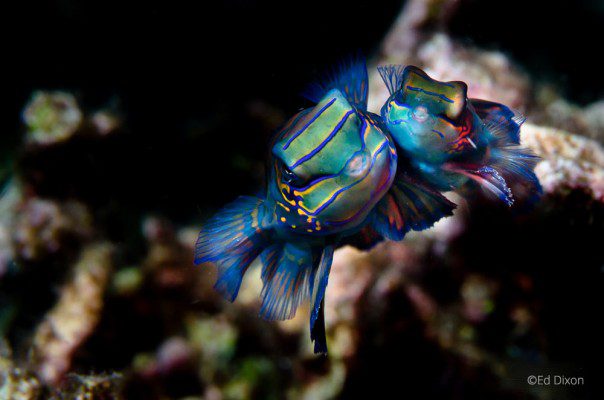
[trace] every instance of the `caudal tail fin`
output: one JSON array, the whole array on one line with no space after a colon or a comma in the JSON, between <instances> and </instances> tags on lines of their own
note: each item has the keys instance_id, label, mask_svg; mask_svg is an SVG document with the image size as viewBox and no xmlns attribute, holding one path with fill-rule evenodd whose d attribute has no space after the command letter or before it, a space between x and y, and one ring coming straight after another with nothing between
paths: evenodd
<instances>
[{"instance_id":1,"label":"caudal tail fin","mask_svg":"<svg viewBox=\"0 0 604 400\"><path fill-rule=\"evenodd\" d=\"M214 288L221 293L227 300L232 301L236 298L244 275L248 267L258 256L268 244L261 226L264 209L263 200L253 197L243 196L223 208L205 224L200 232L196 245L195 254L195 265L205 262L214 262L218 268L218 278Z\"/></svg>"}]
</instances>

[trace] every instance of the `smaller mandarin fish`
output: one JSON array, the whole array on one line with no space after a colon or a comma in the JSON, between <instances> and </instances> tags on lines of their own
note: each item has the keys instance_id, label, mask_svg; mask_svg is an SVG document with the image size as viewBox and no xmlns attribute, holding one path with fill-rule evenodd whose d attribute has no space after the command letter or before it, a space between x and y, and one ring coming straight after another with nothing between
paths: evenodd
<instances>
[{"instance_id":1,"label":"smaller mandarin fish","mask_svg":"<svg viewBox=\"0 0 604 400\"><path fill-rule=\"evenodd\" d=\"M261 258L263 284L260 316L269 320L291 319L302 302L310 301L310 334L316 353L327 353L324 320L324 298L335 247L350 243L368 247L385 237L400 240L409 229L420 229L451 212L453 205L436 191L418 183L397 170L397 152L391 137L387 134L379 116L367 112L367 72L364 61L357 61L340 70L338 74L311 87L305 96L317 105L300 112L288 121L272 140L266 194L262 197L242 197L222 209L203 226L196 245L195 263L212 262L218 266L218 277L215 288L231 302L236 298L244 274L254 259ZM392 185L396 175L397 186Z\"/></svg>"},{"instance_id":2,"label":"smaller mandarin fish","mask_svg":"<svg viewBox=\"0 0 604 400\"><path fill-rule=\"evenodd\" d=\"M412 66L392 66L378 67L378 69L391 95L381 110L384 122L398 146L409 155L412 163L422 177L441 190L463 190L471 182L477 183L510 206L515 202L509 184L523 188L535 197L542 191L534 170L538 157L520 146L520 127L525 118L504 105L488 101L467 98L467 84L458 81L441 82L431 78L419 68Z\"/></svg>"}]
</instances>

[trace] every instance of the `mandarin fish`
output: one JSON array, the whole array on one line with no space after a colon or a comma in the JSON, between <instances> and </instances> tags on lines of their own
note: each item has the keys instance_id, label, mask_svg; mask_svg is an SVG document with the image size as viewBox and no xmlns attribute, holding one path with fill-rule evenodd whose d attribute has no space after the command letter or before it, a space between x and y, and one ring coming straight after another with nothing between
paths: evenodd
<instances>
[{"instance_id":1,"label":"mandarin fish","mask_svg":"<svg viewBox=\"0 0 604 400\"><path fill-rule=\"evenodd\" d=\"M457 190L463 193L475 182L511 207L515 199L509 186L525 191L529 199L535 199L542 191L533 169L539 158L520 145L520 127L525 118L503 104L482 100L467 98L467 84L459 81L443 82L432 79L422 70L413 66L391 66L377 67L391 95L380 111L384 122L397 145L409 158L421 177L442 191Z\"/></svg>"},{"instance_id":2,"label":"mandarin fish","mask_svg":"<svg viewBox=\"0 0 604 400\"><path fill-rule=\"evenodd\" d=\"M407 230L441 217L453 208L444 197L431 200L440 194L409 179L400 178L395 192L392 183L397 173L397 152L378 115L367 112L367 72L364 61L357 61L340 70L338 74L314 86L305 94L315 105L300 112L290 119L271 141L266 192L263 197L241 197L221 210L202 227L196 246L195 263L212 262L219 268L215 288L231 302L236 298L244 274L255 258L260 258L262 282L260 317L270 320L291 319L302 302L310 301L310 334L315 353L327 353L324 320L324 298L335 248L346 243L361 243L368 247L384 237L401 238ZM417 214L426 209L425 218Z\"/></svg>"}]
</instances>

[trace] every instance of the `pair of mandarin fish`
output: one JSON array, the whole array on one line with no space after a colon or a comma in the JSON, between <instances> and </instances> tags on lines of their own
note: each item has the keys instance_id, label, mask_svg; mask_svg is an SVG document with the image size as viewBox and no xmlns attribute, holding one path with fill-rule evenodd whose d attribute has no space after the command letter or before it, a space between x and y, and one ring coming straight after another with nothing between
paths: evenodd
<instances>
[{"instance_id":1,"label":"pair of mandarin fish","mask_svg":"<svg viewBox=\"0 0 604 400\"><path fill-rule=\"evenodd\" d=\"M442 82L432 79L418 67L388 66L378 68L390 95L379 116L367 111L368 74L364 61L354 61L324 81L313 85L305 96L316 105L295 115L279 130L270 143L269 171L265 197L241 197L222 209L203 226L196 244L195 263L214 262L219 270L215 288L231 302L236 298L245 272L258 256L262 264L262 303L260 314L264 319L279 320L292 318L302 301L310 300L310 334L315 353L327 353L324 320L324 298L335 247L348 244L367 249L384 239L400 241L409 230L424 230L442 218L451 215L456 206L441 193L453 190L468 196L479 185L511 207L514 200L510 186L533 199L542 191L533 170L538 158L520 146L519 130L524 118L504 105L488 101L467 98L467 85L462 82Z\"/></svg>"}]
</instances>

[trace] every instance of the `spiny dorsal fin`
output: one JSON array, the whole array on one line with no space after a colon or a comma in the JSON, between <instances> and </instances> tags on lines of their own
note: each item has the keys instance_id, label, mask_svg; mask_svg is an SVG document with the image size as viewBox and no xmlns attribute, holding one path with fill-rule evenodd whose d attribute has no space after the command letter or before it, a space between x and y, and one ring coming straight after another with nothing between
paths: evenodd
<instances>
[{"instance_id":1,"label":"spiny dorsal fin","mask_svg":"<svg viewBox=\"0 0 604 400\"><path fill-rule=\"evenodd\" d=\"M474 109L476 113L484 123L487 130L492 134L503 137L507 143L515 144L519 144L520 140L519 134L521 125L527 118L518 111L502 104L485 100L477 99L470 99L470 103Z\"/></svg>"},{"instance_id":2,"label":"spiny dorsal fin","mask_svg":"<svg viewBox=\"0 0 604 400\"><path fill-rule=\"evenodd\" d=\"M348 102L360 110L367 111L368 85L368 77L365 59L360 56L356 56L342 62L334 69L326 73L324 78L308 86L302 95L309 100L318 103L331 89L338 89L344 94Z\"/></svg>"},{"instance_id":3,"label":"spiny dorsal fin","mask_svg":"<svg viewBox=\"0 0 604 400\"><path fill-rule=\"evenodd\" d=\"M388 89L390 94L392 94L401 87L403 79L403 72L405 67L402 65L388 65L384 66L379 66L378 70L384 82Z\"/></svg>"}]
</instances>

